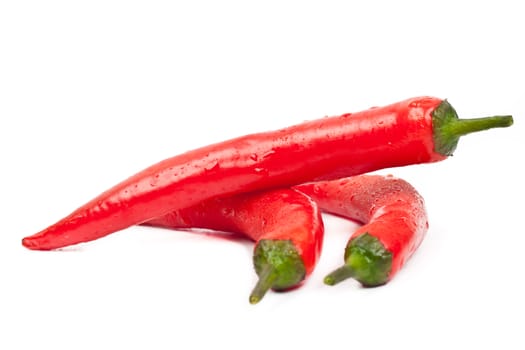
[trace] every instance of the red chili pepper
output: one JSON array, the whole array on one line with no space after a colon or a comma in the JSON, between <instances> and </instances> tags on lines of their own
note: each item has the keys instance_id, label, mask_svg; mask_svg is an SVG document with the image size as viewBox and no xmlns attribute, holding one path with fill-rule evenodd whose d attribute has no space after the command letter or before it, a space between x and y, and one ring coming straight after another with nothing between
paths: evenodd
<instances>
[{"instance_id":1,"label":"red chili pepper","mask_svg":"<svg viewBox=\"0 0 525 350\"><path fill-rule=\"evenodd\" d=\"M276 131L249 135L200 148L162 161L142 171L111 188L46 229L23 239L23 245L31 249L48 250L97 239L111 233L164 215L171 211L191 206L211 198L276 187L285 187L310 181L333 179L355 175L379 169L443 160L452 153L460 136L470 132L512 125L512 116L499 116L479 119L461 120L447 101L431 97L421 97L405 100L394 104L357 113L319 119Z\"/></svg>"},{"instance_id":2,"label":"red chili pepper","mask_svg":"<svg viewBox=\"0 0 525 350\"><path fill-rule=\"evenodd\" d=\"M364 223L361 227L354 232L348 242L345 252L345 265L325 277L325 283L332 285L352 276L365 286L375 286L383 284L389 281L412 255L421 243L428 229L428 221L423 199L415 189L404 180L390 176L370 175L359 176L332 181L300 185L294 187L312 197L322 210L334 214Z\"/></svg>"},{"instance_id":3,"label":"red chili pepper","mask_svg":"<svg viewBox=\"0 0 525 350\"><path fill-rule=\"evenodd\" d=\"M268 289L283 290L298 286L311 274L320 256L324 231L321 213L313 200L301 192L291 189L280 189L270 191L239 195L226 198L208 200L191 207L172 212L162 217L148 221L147 225L170 228L202 228L239 233L243 233L256 242L253 259L255 269L260 278L249 298L251 303L259 302Z\"/></svg>"}]
</instances>

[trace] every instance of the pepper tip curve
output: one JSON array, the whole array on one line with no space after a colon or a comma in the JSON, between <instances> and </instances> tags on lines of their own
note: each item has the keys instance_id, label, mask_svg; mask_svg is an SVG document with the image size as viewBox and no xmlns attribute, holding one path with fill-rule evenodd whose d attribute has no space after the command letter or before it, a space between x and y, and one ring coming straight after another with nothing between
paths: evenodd
<instances>
[{"instance_id":1,"label":"pepper tip curve","mask_svg":"<svg viewBox=\"0 0 525 350\"><path fill-rule=\"evenodd\" d=\"M22 245L27 248L33 250L36 248L34 241L29 238L30 237L26 237L22 239Z\"/></svg>"}]
</instances>

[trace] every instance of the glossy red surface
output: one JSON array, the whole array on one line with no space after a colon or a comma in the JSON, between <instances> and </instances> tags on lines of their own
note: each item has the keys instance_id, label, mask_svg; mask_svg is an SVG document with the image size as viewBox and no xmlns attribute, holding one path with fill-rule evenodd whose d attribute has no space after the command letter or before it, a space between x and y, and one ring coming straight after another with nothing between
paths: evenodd
<instances>
[{"instance_id":1,"label":"glossy red surface","mask_svg":"<svg viewBox=\"0 0 525 350\"><path fill-rule=\"evenodd\" d=\"M340 180L300 185L295 188L310 196L320 207L324 211L364 223L351 235L350 239L366 233L376 237L381 241L385 248L393 254L392 267L389 275L389 279L394 276L420 245L428 229L428 221L423 198L419 194L410 184L401 179L390 176L372 175L362 175Z\"/></svg>"},{"instance_id":2,"label":"glossy red surface","mask_svg":"<svg viewBox=\"0 0 525 350\"><path fill-rule=\"evenodd\" d=\"M244 234L256 242L263 239L274 240L291 240L303 260L307 275L312 272L320 257L323 240L324 228L320 211L313 200L301 192L291 189L279 189L249 194L243 194L227 198L213 199L203 202L191 207L175 211L161 217L148 221L147 225L169 228L203 228Z\"/></svg>"},{"instance_id":3,"label":"glossy red surface","mask_svg":"<svg viewBox=\"0 0 525 350\"><path fill-rule=\"evenodd\" d=\"M48 250L97 239L114 232L198 203L211 198L280 186L291 186L309 181L341 178L380 169L442 160L446 157L434 152L431 113L441 100L430 96L410 99L393 104L356 113L318 119L279 130L249 135L196 149L159 162L129 178L109 189L53 225L34 235L23 239L23 245L31 249Z\"/></svg>"}]
</instances>

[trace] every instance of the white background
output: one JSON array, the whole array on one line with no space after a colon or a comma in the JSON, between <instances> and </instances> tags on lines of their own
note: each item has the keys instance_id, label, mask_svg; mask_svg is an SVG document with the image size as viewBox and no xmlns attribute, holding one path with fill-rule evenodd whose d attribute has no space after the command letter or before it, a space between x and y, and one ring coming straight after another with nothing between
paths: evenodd
<instances>
[{"instance_id":1,"label":"white background","mask_svg":"<svg viewBox=\"0 0 525 350\"><path fill-rule=\"evenodd\" d=\"M1 171L0 276L0 349L87 349L120 348L166 349L240 346L252 349L318 347L325 349L402 348L406 349L479 348L524 349L523 318L525 308L523 279L525 235L523 224L524 77L524 22L520 2L501 1L369 2L354 6L346 2L270 2L194 1L188 6L169 1L2 1L0 5L0 128ZM43 229L110 186L149 165L187 150L247 133L269 130L324 116L352 112L420 95L448 98L463 118L497 114L514 114L514 126L463 137L454 156L440 163L383 170L410 181L426 199L430 220L428 236L410 262L387 286L365 290L351 280L331 288L322 284L322 277L342 262L343 248L355 224L326 216L326 240L321 260L313 275L301 288L287 293L269 292L258 306L248 304L248 294L257 280L251 264L252 242L137 226L84 245L56 252L35 252L22 248L20 238Z\"/></svg>"}]
</instances>

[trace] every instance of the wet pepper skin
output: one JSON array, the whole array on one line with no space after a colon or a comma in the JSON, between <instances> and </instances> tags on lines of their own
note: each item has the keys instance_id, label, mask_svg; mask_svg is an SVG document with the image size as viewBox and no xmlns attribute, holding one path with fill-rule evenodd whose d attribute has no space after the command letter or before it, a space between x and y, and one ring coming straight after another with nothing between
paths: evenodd
<instances>
[{"instance_id":1,"label":"wet pepper skin","mask_svg":"<svg viewBox=\"0 0 525 350\"><path fill-rule=\"evenodd\" d=\"M145 225L175 229L188 228L202 228L244 234L257 244L264 240L276 241L281 240L290 241L303 262L306 276L310 275L319 259L323 242L324 228L321 213L314 201L303 193L292 189L277 189L268 191L237 195L232 197L212 199L187 208L177 210L158 218L148 221Z\"/></svg>"},{"instance_id":2,"label":"wet pepper skin","mask_svg":"<svg viewBox=\"0 0 525 350\"><path fill-rule=\"evenodd\" d=\"M364 224L352 234L349 240L349 247L357 238L366 236L377 239L384 249L383 254L390 255L389 265L382 277L375 280L359 280L365 285L370 286L384 284L393 277L413 254L421 243L428 229L428 221L423 198L410 184L401 179L390 176L374 175L363 175L334 181L300 185L295 187L311 197L323 211L354 220ZM358 271L355 271L356 277L359 281ZM368 268L376 268L372 266Z\"/></svg>"},{"instance_id":3,"label":"wet pepper skin","mask_svg":"<svg viewBox=\"0 0 525 350\"><path fill-rule=\"evenodd\" d=\"M249 298L251 304L258 303L269 289L284 290L299 286L312 272L320 256L324 232L324 227L320 211L314 201L303 193L292 189L277 189L247 194L240 194L232 197L211 199L188 208L178 210L147 222L147 225L177 229L182 228L204 228L232 232L242 233L256 242L253 257L253 263L259 279Z\"/></svg>"},{"instance_id":4,"label":"wet pepper skin","mask_svg":"<svg viewBox=\"0 0 525 350\"><path fill-rule=\"evenodd\" d=\"M324 118L307 122L280 130L244 136L204 147L178 155L155 164L109 189L49 227L22 240L23 245L29 249L48 250L97 239L109 234L215 197L231 195L276 187L287 187L305 182L341 178L384 168L439 161L447 158L448 152L440 153L434 147L433 113L444 100L432 97L418 97L352 114ZM453 133L457 129L442 128Z\"/></svg>"}]
</instances>

